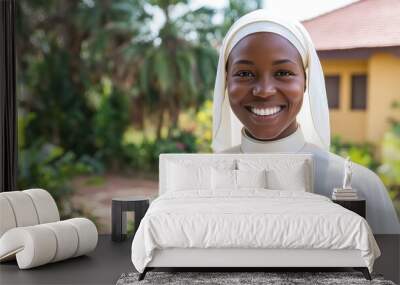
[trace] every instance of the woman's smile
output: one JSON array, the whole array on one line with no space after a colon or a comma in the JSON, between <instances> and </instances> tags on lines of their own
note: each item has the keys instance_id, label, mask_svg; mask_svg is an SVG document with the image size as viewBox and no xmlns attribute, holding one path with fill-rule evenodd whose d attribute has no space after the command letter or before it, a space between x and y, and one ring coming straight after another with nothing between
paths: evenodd
<instances>
[{"instance_id":1,"label":"woman's smile","mask_svg":"<svg viewBox=\"0 0 400 285\"><path fill-rule=\"evenodd\" d=\"M253 106L244 107L251 113L251 117L254 121L254 123L259 123L272 122L280 116L286 107L287 106L281 105L277 105L273 106L267 106L251 107Z\"/></svg>"}]
</instances>

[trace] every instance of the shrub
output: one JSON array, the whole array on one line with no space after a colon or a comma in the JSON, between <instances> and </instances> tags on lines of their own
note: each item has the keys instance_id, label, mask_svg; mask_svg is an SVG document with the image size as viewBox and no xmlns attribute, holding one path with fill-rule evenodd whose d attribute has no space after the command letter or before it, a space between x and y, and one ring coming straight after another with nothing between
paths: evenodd
<instances>
[{"instance_id":1,"label":"shrub","mask_svg":"<svg viewBox=\"0 0 400 285\"><path fill-rule=\"evenodd\" d=\"M81 174L90 173L91 169L87 164L77 161L75 155L71 152L66 152L60 147L50 144L45 144L35 143L28 148L20 149L19 154L18 165L19 169L17 185L18 189L42 188L48 191L55 200L59 208L61 216L64 218L74 216L78 210L73 208L71 204L70 199L73 193L73 189L71 185L72 178Z\"/></svg>"},{"instance_id":2,"label":"shrub","mask_svg":"<svg viewBox=\"0 0 400 285\"><path fill-rule=\"evenodd\" d=\"M212 152L211 146L212 138L212 100L207 100L200 109L196 116L196 128L195 133L197 138L196 140L197 148L202 152Z\"/></svg>"},{"instance_id":3,"label":"shrub","mask_svg":"<svg viewBox=\"0 0 400 285\"><path fill-rule=\"evenodd\" d=\"M382 143L382 147L381 151L382 157L382 165L377 169L383 181L388 188L390 192L392 199L396 198L400 200L400 121L392 119L391 122L391 127L388 132L385 133ZM393 105L393 109L400 108L399 101Z\"/></svg>"},{"instance_id":4,"label":"shrub","mask_svg":"<svg viewBox=\"0 0 400 285\"><path fill-rule=\"evenodd\" d=\"M73 152L65 150L59 146L44 142L43 140L38 139L26 146L25 139L25 129L33 115L29 114L18 118L18 134L19 138L18 143L19 144L18 163L17 188L22 190L32 188L42 188L48 191L55 200L59 208L62 217L67 218L76 215L80 210L73 208L70 199L73 193L73 189L71 185L72 178L77 175L89 173L96 170L88 162L78 160Z\"/></svg>"},{"instance_id":5,"label":"shrub","mask_svg":"<svg viewBox=\"0 0 400 285\"><path fill-rule=\"evenodd\" d=\"M162 153L193 153L197 152L196 139L195 135L189 131L184 131L175 129L172 133L171 137L152 141L145 139L138 145L130 143L125 146L125 154L127 158L127 163L133 168L143 171L154 172L158 172L159 155Z\"/></svg>"},{"instance_id":6,"label":"shrub","mask_svg":"<svg viewBox=\"0 0 400 285\"><path fill-rule=\"evenodd\" d=\"M125 131L129 123L129 104L128 97L124 94L114 89L102 95L102 99L99 107L95 115L94 122L95 144L97 149L96 158L113 170L120 168L122 163L124 160L125 152L123 144L123 139Z\"/></svg>"},{"instance_id":7,"label":"shrub","mask_svg":"<svg viewBox=\"0 0 400 285\"><path fill-rule=\"evenodd\" d=\"M372 171L376 171L379 163L374 157L375 148L372 144L368 143L362 143L360 144L347 142L343 142L339 136L335 136L332 140L331 145L331 151L343 157L349 157L354 162L364 166L372 170Z\"/></svg>"}]
</instances>

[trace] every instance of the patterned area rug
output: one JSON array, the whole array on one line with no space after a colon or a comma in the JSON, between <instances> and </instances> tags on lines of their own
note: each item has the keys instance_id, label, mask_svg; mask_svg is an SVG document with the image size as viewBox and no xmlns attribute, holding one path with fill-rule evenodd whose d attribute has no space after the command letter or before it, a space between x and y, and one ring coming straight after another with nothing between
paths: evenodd
<instances>
[{"instance_id":1,"label":"patterned area rug","mask_svg":"<svg viewBox=\"0 0 400 285\"><path fill-rule=\"evenodd\" d=\"M177 285L196 284L231 285L235 284L240 285L248 284L287 285L307 284L342 285L374 284L395 285L392 281L384 280L382 276L372 274L373 281L366 280L360 272L155 272L149 271L144 280L138 281L139 273L134 273L122 274L116 285L151 284L161 285L166 284Z\"/></svg>"}]
</instances>

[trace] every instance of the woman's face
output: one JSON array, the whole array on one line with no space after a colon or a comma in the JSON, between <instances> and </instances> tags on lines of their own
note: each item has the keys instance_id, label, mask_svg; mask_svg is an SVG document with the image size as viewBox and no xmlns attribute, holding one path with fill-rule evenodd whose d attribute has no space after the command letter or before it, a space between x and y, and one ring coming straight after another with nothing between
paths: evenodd
<instances>
[{"instance_id":1,"label":"woman's face","mask_svg":"<svg viewBox=\"0 0 400 285\"><path fill-rule=\"evenodd\" d=\"M297 127L296 116L300 110L305 89L305 75L300 54L297 50L286 38L273 33L261 32L248 35L240 40L230 53L227 63L227 88L230 104L233 111L251 135L259 140L276 140L287 136L294 132Z\"/></svg>"}]
</instances>

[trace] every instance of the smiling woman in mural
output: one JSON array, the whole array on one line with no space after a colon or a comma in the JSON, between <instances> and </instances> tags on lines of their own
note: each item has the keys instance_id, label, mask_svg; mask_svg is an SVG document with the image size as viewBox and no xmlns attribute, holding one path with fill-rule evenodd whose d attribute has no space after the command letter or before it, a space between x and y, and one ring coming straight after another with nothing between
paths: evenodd
<instances>
[{"instance_id":1,"label":"smiling woman in mural","mask_svg":"<svg viewBox=\"0 0 400 285\"><path fill-rule=\"evenodd\" d=\"M240 18L229 30L221 46L214 93L213 120L213 138L212 147L214 152L231 153L312 153L315 163L315 175L314 188L316 193L330 197L334 188L340 186L342 181L344 158L329 152L330 142L329 112L322 68L309 34L301 24L296 21L280 18L264 10L256 10ZM395 210L385 187L377 175L361 165L354 164L352 185L366 201L367 209L367 220L375 234L400 234L400 226Z\"/></svg>"},{"instance_id":2,"label":"smiling woman in mural","mask_svg":"<svg viewBox=\"0 0 400 285\"><path fill-rule=\"evenodd\" d=\"M301 108L305 86L305 72L302 67L301 58L294 46L286 39L274 33L255 33L249 35L237 44L229 56L227 64L227 87L231 108L239 119L246 127L249 136L263 140L274 140L286 137L296 131L297 127L296 116Z\"/></svg>"}]
</instances>

